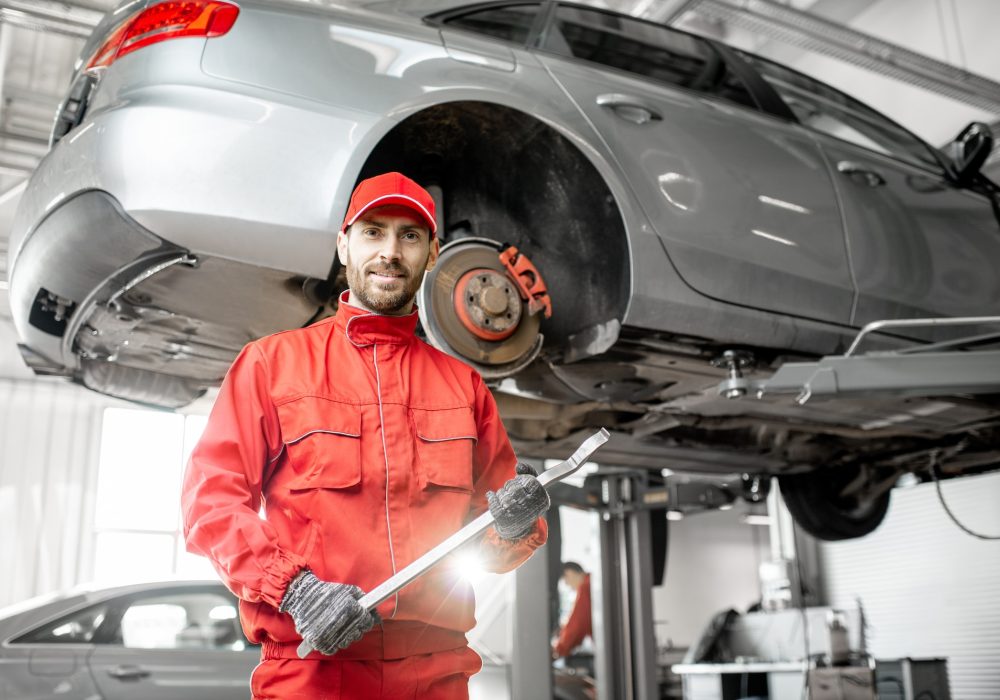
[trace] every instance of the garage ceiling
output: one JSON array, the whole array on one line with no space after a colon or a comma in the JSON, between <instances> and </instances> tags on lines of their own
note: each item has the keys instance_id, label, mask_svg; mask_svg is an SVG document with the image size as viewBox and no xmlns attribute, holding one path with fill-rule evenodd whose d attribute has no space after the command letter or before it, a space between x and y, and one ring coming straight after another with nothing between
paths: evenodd
<instances>
[{"instance_id":1,"label":"garage ceiling","mask_svg":"<svg viewBox=\"0 0 1000 700\"><path fill-rule=\"evenodd\" d=\"M932 143L943 145L971 120L987 121L999 132L1000 100L1000 56L992 47L1000 9L993 0L797 0L781 3L770 0L590 0L587 4L602 6L674 25L780 61L811 74L873 105ZM6 284L7 240L20 193L31 171L46 151L50 126L86 36L117 0L0 0L0 377L31 378L18 355L8 307Z\"/></svg>"}]
</instances>

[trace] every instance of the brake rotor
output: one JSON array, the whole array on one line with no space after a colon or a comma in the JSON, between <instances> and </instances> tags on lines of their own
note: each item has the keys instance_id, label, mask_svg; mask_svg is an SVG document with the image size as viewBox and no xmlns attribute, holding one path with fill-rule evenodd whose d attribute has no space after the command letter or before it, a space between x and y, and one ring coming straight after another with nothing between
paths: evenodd
<instances>
[{"instance_id":1,"label":"brake rotor","mask_svg":"<svg viewBox=\"0 0 1000 700\"><path fill-rule=\"evenodd\" d=\"M503 247L492 240L480 238L463 238L442 247L436 267L426 274L419 292L418 305L421 322L432 345L467 362L487 378L497 378L510 375L528 364L537 356L542 344L542 336L539 331L541 314L528 314L527 305L498 257Z\"/></svg>"}]
</instances>

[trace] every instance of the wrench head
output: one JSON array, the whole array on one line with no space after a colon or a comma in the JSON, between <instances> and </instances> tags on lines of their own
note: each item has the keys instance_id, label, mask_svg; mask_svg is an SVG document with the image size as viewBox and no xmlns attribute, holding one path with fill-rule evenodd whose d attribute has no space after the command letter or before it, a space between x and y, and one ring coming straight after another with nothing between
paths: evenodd
<instances>
[{"instance_id":1,"label":"wrench head","mask_svg":"<svg viewBox=\"0 0 1000 700\"><path fill-rule=\"evenodd\" d=\"M550 483L561 480L578 470L583 463L587 461L598 448L609 440L610 434L605 428L601 429L586 439L568 459L545 471L538 478L539 482L544 486Z\"/></svg>"}]
</instances>

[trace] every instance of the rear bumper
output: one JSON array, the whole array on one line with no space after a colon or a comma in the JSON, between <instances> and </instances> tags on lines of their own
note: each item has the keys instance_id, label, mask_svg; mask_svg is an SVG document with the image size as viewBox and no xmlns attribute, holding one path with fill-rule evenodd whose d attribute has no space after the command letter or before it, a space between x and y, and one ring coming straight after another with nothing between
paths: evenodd
<instances>
[{"instance_id":1,"label":"rear bumper","mask_svg":"<svg viewBox=\"0 0 1000 700\"><path fill-rule=\"evenodd\" d=\"M382 117L361 112L332 109L207 76L197 70L164 77L161 62L174 60L197 66L202 55L197 41L193 46L166 46L127 57L106 73L84 122L58 142L37 167L22 198L10 235L11 267L16 266L23 247L38 224L79 193L94 189L110 193L128 216L160 238L196 253L321 278L327 275L336 253L335 235L366 151L366 140ZM169 82L152 84L144 71Z\"/></svg>"},{"instance_id":2,"label":"rear bumper","mask_svg":"<svg viewBox=\"0 0 1000 700\"><path fill-rule=\"evenodd\" d=\"M79 368L78 358L72 351L72 342L80 314L102 297L110 295L116 287L122 287L140 270L147 268L153 261L182 253L181 249L166 243L139 225L125 213L115 199L104 192L90 189L65 201L36 226L31 236L22 244L11 272L9 292L13 319L22 342L35 353L71 372Z\"/></svg>"}]
</instances>

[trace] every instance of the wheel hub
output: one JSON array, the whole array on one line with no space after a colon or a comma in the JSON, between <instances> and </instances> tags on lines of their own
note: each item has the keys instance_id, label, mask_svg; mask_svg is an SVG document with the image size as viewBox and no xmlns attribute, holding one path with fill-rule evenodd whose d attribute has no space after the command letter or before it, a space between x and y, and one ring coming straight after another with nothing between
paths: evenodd
<instances>
[{"instance_id":1,"label":"wheel hub","mask_svg":"<svg viewBox=\"0 0 1000 700\"><path fill-rule=\"evenodd\" d=\"M419 293L418 305L421 321L429 341L435 346L459 358L476 368L485 378L500 378L514 373L532 361L541 348L540 314L528 314L527 304L499 258L502 247L492 240L480 238L463 238L442 247L436 266L427 273Z\"/></svg>"},{"instance_id":2,"label":"wheel hub","mask_svg":"<svg viewBox=\"0 0 1000 700\"><path fill-rule=\"evenodd\" d=\"M521 300L513 284L507 276L494 270L486 268L477 268L465 273L459 280L454 291L454 304L456 313L462 325L474 335L484 340L499 341L507 338L515 333L521 318Z\"/></svg>"}]
</instances>

